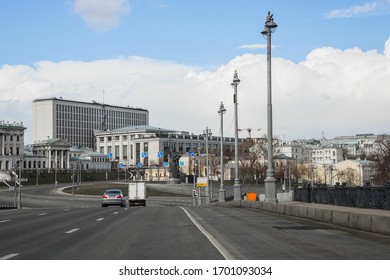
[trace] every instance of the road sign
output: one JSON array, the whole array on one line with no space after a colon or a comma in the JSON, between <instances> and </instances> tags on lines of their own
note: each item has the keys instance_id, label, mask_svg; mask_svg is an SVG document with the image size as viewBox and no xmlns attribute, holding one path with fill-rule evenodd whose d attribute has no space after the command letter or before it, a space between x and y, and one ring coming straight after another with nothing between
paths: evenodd
<instances>
[{"instance_id":1,"label":"road sign","mask_svg":"<svg viewBox=\"0 0 390 280\"><path fill-rule=\"evenodd\" d=\"M161 152L158 152L157 156L159 157L157 158L162 158L163 156L163 152L159 151Z\"/></svg>"},{"instance_id":2,"label":"road sign","mask_svg":"<svg viewBox=\"0 0 390 280\"><path fill-rule=\"evenodd\" d=\"M142 158L146 158L148 155L148 153L146 152L142 152L141 156Z\"/></svg>"},{"instance_id":3,"label":"road sign","mask_svg":"<svg viewBox=\"0 0 390 280\"><path fill-rule=\"evenodd\" d=\"M118 166L118 168L123 168L123 164L121 163L119 163Z\"/></svg>"},{"instance_id":4,"label":"road sign","mask_svg":"<svg viewBox=\"0 0 390 280\"><path fill-rule=\"evenodd\" d=\"M195 157L195 155L194 151L190 150L192 151L189 151L189 156L191 157Z\"/></svg>"},{"instance_id":5,"label":"road sign","mask_svg":"<svg viewBox=\"0 0 390 280\"><path fill-rule=\"evenodd\" d=\"M20 178L19 181L22 182L27 182L28 180L28 178Z\"/></svg>"},{"instance_id":6,"label":"road sign","mask_svg":"<svg viewBox=\"0 0 390 280\"><path fill-rule=\"evenodd\" d=\"M179 165L182 166L186 165L185 164L184 161L179 161Z\"/></svg>"},{"instance_id":7,"label":"road sign","mask_svg":"<svg viewBox=\"0 0 390 280\"><path fill-rule=\"evenodd\" d=\"M198 177L197 180L197 186L200 187L205 187L209 186L207 184L207 177Z\"/></svg>"},{"instance_id":8,"label":"road sign","mask_svg":"<svg viewBox=\"0 0 390 280\"><path fill-rule=\"evenodd\" d=\"M140 161L137 165L140 169L143 165Z\"/></svg>"},{"instance_id":9,"label":"road sign","mask_svg":"<svg viewBox=\"0 0 390 280\"><path fill-rule=\"evenodd\" d=\"M108 153L107 156L107 158L112 159L112 153Z\"/></svg>"},{"instance_id":10,"label":"road sign","mask_svg":"<svg viewBox=\"0 0 390 280\"><path fill-rule=\"evenodd\" d=\"M164 167L169 167L169 163L168 162L164 162Z\"/></svg>"}]
</instances>

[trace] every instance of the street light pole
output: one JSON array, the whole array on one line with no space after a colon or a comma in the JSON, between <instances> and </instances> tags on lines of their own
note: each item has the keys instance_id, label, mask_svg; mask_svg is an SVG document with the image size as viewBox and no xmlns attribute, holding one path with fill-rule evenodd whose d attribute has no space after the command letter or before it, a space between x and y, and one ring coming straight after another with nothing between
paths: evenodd
<instances>
[{"instance_id":1,"label":"street light pole","mask_svg":"<svg viewBox=\"0 0 390 280\"><path fill-rule=\"evenodd\" d=\"M267 117L268 151L268 159L267 176L265 180L265 202L278 203L277 197L276 184L276 180L274 176L273 161L273 139L272 106L272 101L271 78L271 34L276 30L277 24L273 20L273 16L269 11L266 20L265 25L265 29L261 33L267 40L267 94L268 98L267 107Z\"/></svg>"},{"instance_id":2,"label":"street light pole","mask_svg":"<svg viewBox=\"0 0 390 280\"><path fill-rule=\"evenodd\" d=\"M220 107L218 113L221 116L220 121L220 125L221 145L221 153L220 151L221 157L220 156L221 166L221 179L219 193L219 202L225 202L226 194L226 192L224 186L224 170L223 151L223 115L226 111L226 110L222 102L221 101Z\"/></svg>"},{"instance_id":3,"label":"street light pole","mask_svg":"<svg viewBox=\"0 0 390 280\"><path fill-rule=\"evenodd\" d=\"M207 183L206 198L206 204L210 204L211 200L210 201L210 196L209 179L209 154L208 145L209 147L208 140L209 136L211 136L211 131L207 126L205 131L204 129L204 135L206 138L206 179Z\"/></svg>"},{"instance_id":4,"label":"street light pole","mask_svg":"<svg viewBox=\"0 0 390 280\"><path fill-rule=\"evenodd\" d=\"M239 176L239 172L238 151L238 108L237 91L237 87L240 82L240 80L238 77L237 71L235 71L233 81L231 84L234 89L234 99L233 97L234 105L235 128L235 176L233 190L234 188L234 200L241 200L241 188Z\"/></svg>"},{"instance_id":5,"label":"street light pole","mask_svg":"<svg viewBox=\"0 0 390 280\"><path fill-rule=\"evenodd\" d=\"M19 200L18 209L22 209L22 175L21 173L22 169L23 159L21 156L19 159Z\"/></svg>"}]
</instances>

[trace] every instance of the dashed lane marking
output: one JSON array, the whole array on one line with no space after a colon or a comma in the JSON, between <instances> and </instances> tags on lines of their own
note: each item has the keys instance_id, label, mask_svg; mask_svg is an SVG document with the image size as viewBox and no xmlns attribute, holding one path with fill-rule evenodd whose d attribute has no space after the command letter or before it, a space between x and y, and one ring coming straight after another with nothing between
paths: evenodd
<instances>
[{"instance_id":1,"label":"dashed lane marking","mask_svg":"<svg viewBox=\"0 0 390 280\"><path fill-rule=\"evenodd\" d=\"M79 230L79 228L75 228L66 232L64 233L68 234L73 233Z\"/></svg>"},{"instance_id":2,"label":"dashed lane marking","mask_svg":"<svg viewBox=\"0 0 390 280\"><path fill-rule=\"evenodd\" d=\"M99 218L95 220L98 222L104 220L104 218Z\"/></svg>"},{"instance_id":3,"label":"dashed lane marking","mask_svg":"<svg viewBox=\"0 0 390 280\"><path fill-rule=\"evenodd\" d=\"M0 220L0 223L3 223L11 221L12 220Z\"/></svg>"},{"instance_id":4,"label":"dashed lane marking","mask_svg":"<svg viewBox=\"0 0 390 280\"><path fill-rule=\"evenodd\" d=\"M18 253L12 253L14 254L9 254L0 258L0 260L7 260L12 258L20 254Z\"/></svg>"},{"instance_id":5,"label":"dashed lane marking","mask_svg":"<svg viewBox=\"0 0 390 280\"><path fill-rule=\"evenodd\" d=\"M113 214L115 215L119 213L120 212L114 212Z\"/></svg>"},{"instance_id":6,"label":"dashed lane marking","mask_svg":"<svg viewBox=\"0 0 390 280\"><path fill-rule=\"evenodd\" d=\"M46 213L45 213L36 214L39 216L43 216L48 214Z\"/></svg>"}]
</instances>

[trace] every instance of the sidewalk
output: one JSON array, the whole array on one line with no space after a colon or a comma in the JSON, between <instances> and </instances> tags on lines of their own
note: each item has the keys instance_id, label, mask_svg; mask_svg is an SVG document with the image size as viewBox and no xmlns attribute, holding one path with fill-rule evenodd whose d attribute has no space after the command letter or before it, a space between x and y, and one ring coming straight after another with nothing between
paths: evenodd
<instances>
[{"instance_id":1,"label":"sidewalk","mask_svg":"<svg viewBox=\"0 0 390 280\"><path fill-rule=\"evenodd\" d=\"M386 235L390 235L390 211L377 209L368 209L347 207L323 204L308 203L293 201L289 201L277 203L269 203L258 201L250 201L243 200L239 201L219 202L212 204L221 207L241 207L254 208L286 215L298 217L337 225Z\"/></svg>"}]
</instances>

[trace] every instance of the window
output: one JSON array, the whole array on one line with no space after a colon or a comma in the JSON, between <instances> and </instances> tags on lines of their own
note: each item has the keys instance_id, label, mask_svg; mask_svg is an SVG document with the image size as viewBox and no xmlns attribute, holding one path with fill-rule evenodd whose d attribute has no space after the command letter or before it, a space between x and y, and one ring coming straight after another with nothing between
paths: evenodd
<instances>
[{"instance_id":1,"label":"window","mask_svg":"<svg viewBox=\"0 0 390 280\"><path fill-rule=\"evenodd\" d=\"M123 148L123 158L126 159L127 159L127 145L124 145Z\"/></svg>"},{"instance_id":2,"label":"window","mask_svg":"<svg viewBox=\"0 0 390 280\"><path fill-rule=\"evenodd\" d=\"M115 146L115 159L119 159L119 146Z\"/></svg>"}]
</instances>

